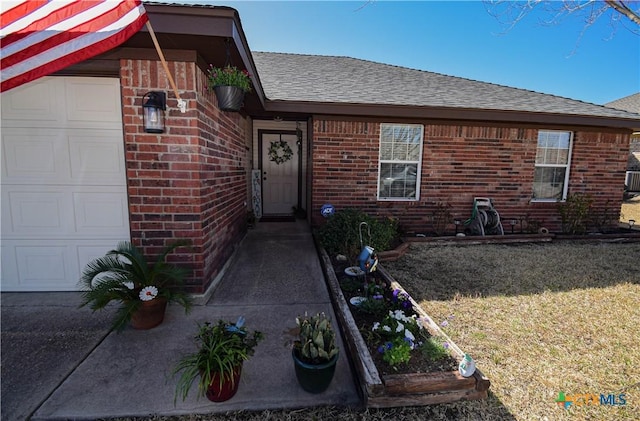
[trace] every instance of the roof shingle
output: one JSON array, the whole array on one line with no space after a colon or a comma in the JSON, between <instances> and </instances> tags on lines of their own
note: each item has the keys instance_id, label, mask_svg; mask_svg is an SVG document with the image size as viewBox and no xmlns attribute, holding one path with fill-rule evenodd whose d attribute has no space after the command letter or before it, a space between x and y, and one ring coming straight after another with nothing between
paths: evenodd
<instances>
[{"instance_id":1,"label":"roof shingle","mask_svg":"<svg viewBox=\"0 0 640 421\"><path fill-rule=\"evenodd\" d=\"M640 116L625 111L542 93L440 74L347 57L310 55L264 52L251 52L266 96L270 100L384 105L403 105L463 109L491 110L562 114L619 118L640 120Z\"/></svg>"}]
</instances>

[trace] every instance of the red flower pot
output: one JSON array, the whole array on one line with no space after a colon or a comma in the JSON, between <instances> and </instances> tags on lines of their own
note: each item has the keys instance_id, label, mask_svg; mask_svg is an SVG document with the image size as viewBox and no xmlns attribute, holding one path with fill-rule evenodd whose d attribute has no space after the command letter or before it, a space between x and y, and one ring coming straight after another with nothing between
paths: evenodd
<instances>
[{"instance_id":1,"label":"red flower pot","mask_svg":"<svg viewBox=\"0 0 640 421\"><path fill-rule=\"evenodd\" d=\"M206 393L207 398L211 401L216 402L222 402L231 399L237 392L240 380L242 368L242 365L238 365L234 370L230 378L224 378L221 385L220 382L220 378L221 374L217 372L212 373L212 379Z\"/></svg>"},{"instance_id":2,"label":"red flower pot","mask_svg":"<svg viewBox=\"0 0 640 421\"><path fill-rule=\"evenodd\" d=\"M157 326L163 322L164 317L167 304L167 299L163 297L158 297L149 301L143 301L142 304L138 310L132 314L131 321L131 325L134 329L145 330L150 329Z\"/></svg>"}]
</instances>

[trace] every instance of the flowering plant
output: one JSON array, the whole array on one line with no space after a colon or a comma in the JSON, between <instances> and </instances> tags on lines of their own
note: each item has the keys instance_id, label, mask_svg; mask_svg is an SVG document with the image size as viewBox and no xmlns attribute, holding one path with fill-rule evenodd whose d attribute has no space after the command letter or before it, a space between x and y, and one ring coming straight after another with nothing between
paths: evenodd
<instances>
[{"instance_id":1,"label":"flowering plant","mask_svg":"<svg viewBox=\"0 0 640 421\"><path fill-rule=\"evenodd\" d=\"M228 65L222 68L215 67L211 64L207 71L209 88L212 89L217 86L235 86L241 89L246 93L251 91L251 75L245 70L240 70L234 66Z\"/></svg>"},{"instance_id":2,"label":"flowering plant","mask_svg":"<svg viewBox=\"0 0 640 421\"><path fill-rule=\"evenodd\" d=\"M393 366L400 363L408 362L411 356L409 352L421 344L416 342L416 337L420 337L420 327L417 322L415 315L408 316L401 310L395 310L388 313L381 322L375 322L371 330L387 340L385 344L378 347L378 351L383 355L383 359Z\"/></svg>"},{"instance_id":3,"label":"flowering plant","mask_svg":"<svg viewBox=\"0 0 640 421\"><path fill-rule=\"evenodd\" d=\"M153 264L149 264L141 251L128 241L122 241L114 249L88 263L83 272L79 283L83 291L81 307L88 305L94 311L105 308L111 301L119 301L121 305L114 318L113 329L122 330L131 319L133 315L145 302L160 299L180 303L188 312L191 306L191 297L182 290L184 279L190 271L185 268L175 266L166 262L167 255L176 249L188 245L187 241L178 241L166 247Z\"/></svg>"}]
</instances>

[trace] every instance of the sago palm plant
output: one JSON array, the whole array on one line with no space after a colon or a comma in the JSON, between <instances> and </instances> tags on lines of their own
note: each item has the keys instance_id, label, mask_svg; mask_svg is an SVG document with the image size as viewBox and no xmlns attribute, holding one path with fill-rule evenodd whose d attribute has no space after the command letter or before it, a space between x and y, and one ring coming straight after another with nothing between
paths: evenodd
<instances>
[{"instance_id":1,"label":"sago palm plant","mask_svg":"<svg viewBox=\"0 0 640 421\"><path fill-rule=\"evenodd\" d=\"M190 310L192 302L191 297L183 290L184 280L191 270L171 264L166 261L167 255L171 253L178 248L188 246L188 241L180 240L164 248L153 264L149 264L143 254L129 241L121 241L115 249L88 263L83 272L79 283L83 291L81 307L88 305L93 311L99 310L104 308L113 301L120 302L121 306L116 313L112 328L121 331L131 319L133 314L142 306L143 302L161 298L165 298L169 302L175 302L183 306L186 313Z\"/></svg>"}]
</instances>

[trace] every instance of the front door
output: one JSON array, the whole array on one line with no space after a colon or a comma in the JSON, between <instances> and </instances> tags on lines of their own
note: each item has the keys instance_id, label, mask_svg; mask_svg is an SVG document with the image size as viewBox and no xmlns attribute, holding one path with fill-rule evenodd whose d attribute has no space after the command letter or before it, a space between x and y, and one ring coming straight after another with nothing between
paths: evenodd
<instances>
[{"instance_id":1,"label":"front door","mask_svg":"<svg viewBox=\"0 0 640 421\"><path fill-rule=\"evenodd\" d=\"M294 207L298 206L299 164L298 138L295 131L277 131L259 130L259 136L261 159L262 185L262 214L267 215L291 215Z\"/></svg>"}]
</instances>

